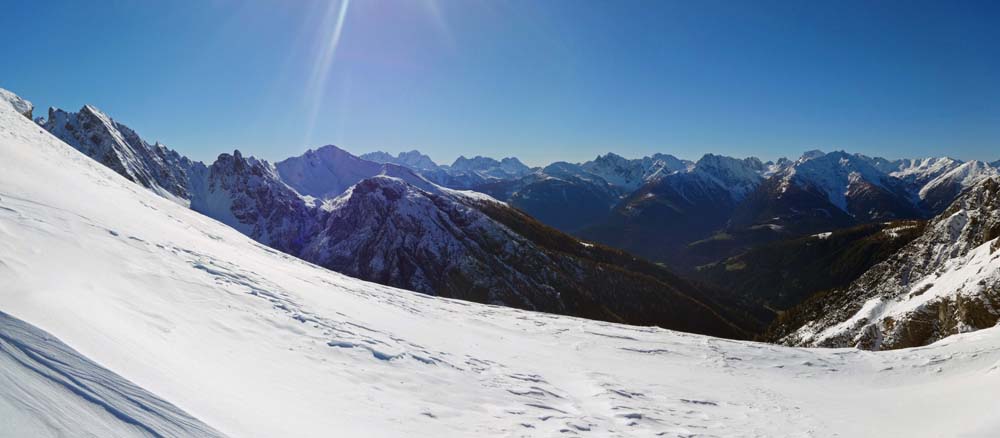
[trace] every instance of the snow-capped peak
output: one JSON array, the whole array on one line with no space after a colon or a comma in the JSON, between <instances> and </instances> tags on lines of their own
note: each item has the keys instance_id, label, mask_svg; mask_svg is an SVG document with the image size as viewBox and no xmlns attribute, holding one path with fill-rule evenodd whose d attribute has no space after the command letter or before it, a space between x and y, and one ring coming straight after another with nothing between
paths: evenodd
<instances>
[{"instance_id":1,"label":"snow-capped peak","mask_svg":"<svg viewBox=\"0 0 1000 438\"><path fill-rule=\"evenodd\" d=\"M860 154L849 154L843 151L824 153L817 151L811 151L804 154L802 158L786 169L783 174L784 185L785 189L791 184L796 184L801 187L816 189L825 194L830 202L842 210L848 212L848 200L853 186L862 183L881 188L894 193L901 194L902 190L894 185L886 174L874 166L870 158Z\"/></svg>"},{"instance_id":2,"label":"snow-capped peak","mask_svg":"<svg viewBox=\"0 0 1000 438\"><path fill-rule=\"evenodd\" d=\"M610 152L604 155L599 155L593 160L580 164L579 167L588 172L598 176L613 185L629 190L634 190L646 183L678 171L685 170L692 164L668 154L658 154L637 159L627 159L614 153Z\"/></svg>"},{"instance_id":3,"label":"snow-capped peak","mask_svg":"<svg viewBox=\"0 0 1000 438\"><path fill-rule=\"evenodd\" d=\"M334 197L342 193L350 186L363 179L379 174L383 168L381 164L359 158L342 149L333 145L326 145L315 150L309 149L303 155L286 159L274 164L282 180L301 194L321 199Z\"/></svg>"}]
</instances>

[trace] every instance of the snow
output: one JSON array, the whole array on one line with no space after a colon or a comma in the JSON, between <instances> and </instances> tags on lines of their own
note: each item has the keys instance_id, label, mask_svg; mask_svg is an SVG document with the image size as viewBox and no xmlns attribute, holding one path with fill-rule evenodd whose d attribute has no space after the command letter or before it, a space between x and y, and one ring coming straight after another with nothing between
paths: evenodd
<instances>
[{"instance_id":1,"label":"snow","mask_svg":"<svg viewBox=\"0 0 1000 438\"><path fill-rule=\"evenodd\" d=\"M0 105L7 104L15 111L20 114L25 116L30 119L33 108L33 104L30 102L22 98L7 90L0 88Z\"/></svg>"},{"instance_id":2,"label":"snow","mask_svg":"<svg viewBox=\"0 0 1000 438\"><path fill-rule=\"evenodd\" d=\"M890 171L889 175L907 181L913 181L922 186L934 178L959 166L963 162L947 157L930 157L921 159L905 159L892 163L896 168L885 169Z\"/></svg>"},{"instance_id":3,"label":"snow","mask_svg":"<svg viewBox=\"0 0 1000 438\"><path fill-rule=\"evenodd\" d=\"M826 239L828 239L832 234L832 232L822 232L824 233L819 233L812 236L813 237L825 240Z\"/></svg>"},{"instance_id":4,"label":"snow","mask_svg":"<svg viewBox=\"0 0 1000 438\"><path fill-rule=\"evenodd\" d=\"M383 166L377 163L359 158L333 145L327 145L314 150L310 149L301 156L289 158L279 162L274 165L282 181L296 190L299 194L311 196L315 198L330 198L338 196L348 188L359 181L379 174Z\"/></svg>"},{"instance_id":5,"label":"snow","mask_svg":"<svg viewBox=\"0 0 1000 438\"><path fill-rule=\"evenodd\" d=\"M1000 175L1000 171L985 162L977 161L970 161L955 167L948 171L941 174L929 182L920 189L919 194L920 198L923 199L936 188L949 184L953 184L962 189L972 186L984 179Z\"/></svg>"},{"instance_id":6,"label":"snow","mask_svg":"<svg viewBox=\"0 0 1000 438\"><path fill-rule=\"evenodd\" d=\"M83 357L45 332L0 311L0 388L0 418L4 422L0 434L5 436L58 437L71 430L77 435L90 434L103 437L134 436L138 435L215 437L220 434L182 411Z\"/></svg>"},{"instance_id":7,"label":"snow","mask_svg":"<svg viewBox=\"0 0 1000 438\"><path fill-rule=\"evenodd\" d=\"M856 314L850 318L822 331L803 338L804 341L821 342L826 339L848 333L860 325L873 321L882 321L888 318L899 321L909 318L928 304L943 299L969 298L981 295L988 284L996 284L1000 279L1000 253L991 249L994 239L978 247L965 256L949 261L946 266L934 275L927 276L916 282L910 288L910 292L897 298L890 298L879 296L869 299Z\"/></svg>"},{"instance_id":8,"label":"snow","mask_svg":"<svg viewBox=\"0 0 1000 438\"><path fill-rule=\"evenodd\" d=\"M804 349L718 339L646 327L633 327L435 298L351 279L266 248L225 225L152 194L58 141L0 101L0 280L0 309L50 333L95 363L167 401L220 432L233 436L546 436L564 433L588 436L991 436L1000 431L994 396L1000 388L1000 328L952 337L925 348L874 353L848 349ZM48 399L45 414L68 422L70 400ZM0 400L22 399L9 385L0 385ZM75 435L103 430L66 429ZM3 361L5 375L19 372ZM28 408L10 404L20 416Z\"/></svg>"},{"instance_id":9,"label":"snow","mask_svg":"<svg viewBox=\"0 0 1000 438\"><path fill-rule=\"evenodd\" d=\"M646 183L685 169L692 163L677 158L668 154L656 154L637 159L627 159L613 153L608 153L602 156L598 156L594 160L579 164L561 163L564 169L575 168L570 172L579 174L582 179L589 180L594 178L584 176L589 174L601 179L613 185L630 191L635 190Z\"/></svg>"},{"instance_id":10,"label":"snow","mask_svg":"<svg viewBox=\"0 0 1000 438\"><path fill-rule=\"evenodd\" d=\"M881 232L893 239L900 237L900 233L903 231L914 229L920 226L916 223L907 223L893 227L883 229Z\"/></svg>"},{"instance_id":11,"label":"snow","mask_svg":"<svg viewBox=\"0 0 1000 438\"><path fill-rule=\"evenodd\" d=\"M823 153L819 151L808 151L800 159L784 171L782 188L783 192L793 183L803 187L813 186L827 195L829 202L844 211L848 211L847 205L851 187L859 183L868 183L884 188L888 175L875 167L872 163L872 159L859 154L848 154L842 151Z\"/></svg>"}]
</instances>

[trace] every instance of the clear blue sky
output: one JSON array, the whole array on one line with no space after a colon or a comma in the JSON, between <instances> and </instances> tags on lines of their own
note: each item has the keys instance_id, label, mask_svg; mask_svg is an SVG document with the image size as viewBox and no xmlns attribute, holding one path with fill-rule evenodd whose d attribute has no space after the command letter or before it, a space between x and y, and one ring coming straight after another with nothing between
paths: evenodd
<instances>
[{"instance_id":1,"label":"clear blue sky","mask_svg":"<svg viewBox=\"0 0 1000 438\"><path fill-rule=\"evenodd\" d=\"M354 0L344 9L339 1L48 1L5 1L0 8L0 87L11 89L41 106L74 109L91 102L151 140L159 140L194 158L208 160L234 148L271 160L298 154L307 148L332 142L356 153L380 149L395 152L417 148L446 164L459 155L519 156L529 164L585 160L608 150L634 157L661 151L692 159L706 152L767 158L798 155L807 148L840 149L887 157L949 155L964 159L1000 159L1000 2L688 0L624 1L570 0L478 1Z\"/></svg>"}]
</instances>

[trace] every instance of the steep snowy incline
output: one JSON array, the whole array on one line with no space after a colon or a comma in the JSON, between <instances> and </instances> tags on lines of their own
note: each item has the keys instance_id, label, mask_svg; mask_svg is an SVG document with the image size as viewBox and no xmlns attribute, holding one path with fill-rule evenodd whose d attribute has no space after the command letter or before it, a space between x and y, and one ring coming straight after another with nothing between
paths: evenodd
<instances>
[{"instance_id":1,"label":"steep snowy incline","mask_svg":"<svg viewBox=\"0 0 1000 438\"><path fill-rule=\"evenodd\" d=\"M0 435L26 437L60 437L71 431L76 436L111 437L146 436L186 436L213 437L222 435L168 403L88 360L49 334L0 311L0 387L4 388L0 393Z\"/></svg>"},{"instance_id":2,"label":"steep snowy incline","mask_svg":"<svg viewBox=\"0 0 1000 438\"><path fill-rule=\"evenodd\" d=\"M877 353L849 349L807 350L689 335L654 328L632 327L440 299L354 280L271 250L230 228L155 195L73 150L0 101L0 285L0 309L57 337L85 357L160 397L223 433L234 436L550 436L563 432L584 436L992 436L1000 429L994 398L1000 386L1000 329L991 329L949 338L926 348ZM46 408L54 416L67 415L61 400ZM0 385L0 393L10 398L11 387Z\"/></svg>"}]
</instances>

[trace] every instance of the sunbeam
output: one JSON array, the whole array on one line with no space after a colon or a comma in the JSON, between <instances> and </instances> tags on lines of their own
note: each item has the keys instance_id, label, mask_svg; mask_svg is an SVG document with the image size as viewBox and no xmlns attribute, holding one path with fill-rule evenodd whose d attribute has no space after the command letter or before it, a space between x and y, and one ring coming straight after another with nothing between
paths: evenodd
<instances>
[{"instance_id":1,"label":"sunbeam","mask_svg":"<svg viewBox=\"0 0 1000 438\"><path fill-rule=\"evenodd\" d=\"M329 79L329 75L342 34L350 0L343 0L338 3L330 3L321 24L323 31L322 43L314 64L306 89L306 96L309 108L304 143L310 144L320 108Z\"/></svg>"}]
</instances>

